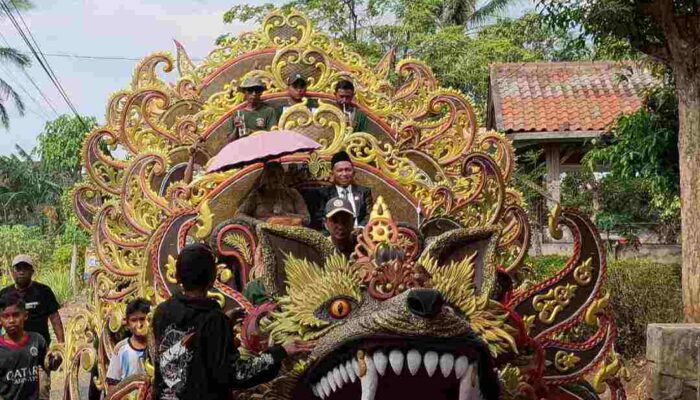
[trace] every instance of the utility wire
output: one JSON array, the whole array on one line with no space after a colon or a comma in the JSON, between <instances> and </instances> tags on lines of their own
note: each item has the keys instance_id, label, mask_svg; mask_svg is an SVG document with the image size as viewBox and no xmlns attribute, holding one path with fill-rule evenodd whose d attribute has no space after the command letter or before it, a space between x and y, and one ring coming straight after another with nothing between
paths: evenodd
<instances>
[{"instance_id":1,"label":"utility wire","mask_svg":"<svg viewBox=\"0 0 700 400\"><path fill-rule=\"evenodd\" d=\"M20 18L27 31L26 34L15 17L5 0L0 0L0 5L5 12L16 29L44 71L48 76L68 106L86 130L90 129L79 114L60 82L43 55L29 28L26 24L17 8L11 0L10 1L17 14Z\"/></svg>"},{"instance_id":2,"label":"utility wire","mask_svg":"<svg viewBox=\"0 0 700 400\"><path fill-rule=\"evenodd\" d=\"M0 69L7 74L7 76L11 78L13 83L13 86L17 86L20 90L36 104L41 112L41 114L34 110L33 108L27 107L27 110L47 121L51 119L46 113L46 109L41 106L41 105L32 94L28 92L26 88L22 85L18 78L14 75L8 67L0 63Z\"/></svg>"},{"instance_id":3,"label":"utility wire","mask_svg":"<svg viewBox=\"0 0 700 400\"><path fill-rule=\"evenodd\" d=\"M103 56L87 55L83 55L64 53L44 53L45 56L50 57L72 58L81 59L94 60L117 61L140 61L144 58L129 57L121 56ZM191 61L203 61L203 59L199 58L192 58Z\"/></svg>"},{"instance_id":4,"label":"utility wire","mask_svg":"<svg viewBox=\"0 0 700 400\"><path fill-rule=\"evenodd\" d=\"M59 114L51 102L38 85L25 69L21 69L25 76L30 82L35 89L40 95L49 107L58 118ZM12 47L0 31L0 38L5 44L8 48Z\"/></svg>"}]
</instances>

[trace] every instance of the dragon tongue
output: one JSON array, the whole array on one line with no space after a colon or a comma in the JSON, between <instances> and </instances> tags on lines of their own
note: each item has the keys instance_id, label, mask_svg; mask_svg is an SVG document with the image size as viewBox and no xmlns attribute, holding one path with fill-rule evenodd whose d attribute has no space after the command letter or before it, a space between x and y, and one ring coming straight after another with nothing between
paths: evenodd
<instances>
[{"instance_id":1,"label":"dragon tongue","mask_svg":"<svg viewBox=\"0 0 700 400\"><path fill-rule=\"evenodd\" d=\"M373 362L372 357L363 357L363 360L359 360L360 363L364 362L366 366L366 370L364 374L360 377L362 393L361 400L374 400L378 385L378 374ZM364 355L362 354L358 354L358 358Z\"/></svg>"}]
</instances>

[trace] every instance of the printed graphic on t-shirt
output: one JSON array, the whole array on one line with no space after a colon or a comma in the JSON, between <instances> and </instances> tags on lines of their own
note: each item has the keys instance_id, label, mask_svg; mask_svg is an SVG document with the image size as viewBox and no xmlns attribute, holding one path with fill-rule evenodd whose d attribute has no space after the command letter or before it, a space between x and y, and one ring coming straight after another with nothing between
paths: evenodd
<instances>
[{"instance_id":1,"label":"printed graphic on t-shirt","mask_svg":"<svg viewBox=\"0 0 700 400\"><path fill-rule=\"evenodd\" d=\"M14 385L20 385L31 382L37 382L38 372L39 366L33 366L31 367L25 367L12 370L8 371L5 377L4 376L5 381Z\"/></svg>"},{"instance_id":2,"label":"printed graphic on t-shirt","mask_svg":"<svg viewBox=\"0 0 700 400\"><path fill-rule=\"evenodd\" d=\"M185 386L190 362L193 357L193 351L187 348L183 343L183 339L187 336L189 332L176 329L175 324L165 329L163 337L158 350L159 356L160 371L165 385L161 398L168 400L176 400L178 394Z\"/></svg>"}]
</instances>

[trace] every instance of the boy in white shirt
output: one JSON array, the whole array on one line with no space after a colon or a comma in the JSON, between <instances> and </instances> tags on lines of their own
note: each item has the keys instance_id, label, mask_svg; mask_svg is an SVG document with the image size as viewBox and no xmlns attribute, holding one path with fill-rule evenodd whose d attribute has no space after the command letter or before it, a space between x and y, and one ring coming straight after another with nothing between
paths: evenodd
<instances>
[{"instance_id":1,"label":"boy in white shirt","mask_svg":"<svg viewBox=\"0 0 700 400\"><path fill-rule=\"evenodd\" d=\"M121 341L115 346L113 355L110 361L106 377L106 381L108 388L108 393L112 393L115 386L125 379L132 375L145 373L143 365L143 362L147 345L147 331L145 322L150 309L151 304L145 299L137 298L128 303L124 323L131 334L130 337Z\"/></svg>"}]
</instances>

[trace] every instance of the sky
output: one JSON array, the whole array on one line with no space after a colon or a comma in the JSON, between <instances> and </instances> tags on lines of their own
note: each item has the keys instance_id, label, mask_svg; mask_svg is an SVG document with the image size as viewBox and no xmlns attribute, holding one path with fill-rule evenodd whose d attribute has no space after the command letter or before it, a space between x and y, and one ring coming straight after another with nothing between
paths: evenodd
<instances>
[{"instance_id":1,"label":"sky","mask_svg":"<svg viewBox=\"0 0 700 400\"><path fill-rule=\"evenodd\" d=\"M255 29L253 25L223 23L223 13L235 4L244 4L243 0L36 0L34 9L22 13L24 19L69 97L81 115L96 116L99 124L104 121L105 107L111 93L128 87L137 60L105 60L50 56L48 54L70 54L103 57L121 57L139 59L157 51L175 52L174 39L181 41L192 59L203 58L214 48L214 40L223 33L238 33ZM46 122L57 117L22 72L6 65L0 65L0 77L13 85L24 101L27 109L23 118L10 106L10 127L8 131L0 127L0 156L14 152L17 144L29 152L36 144L36 139ZM35 60L28 72L59 114L70 113L69 108ZM0 47L6 46L5 40L10 46L29 53L9 20L3 17L0 21ZM507 13L516 16L530 7L527 0L523 0ZM250 0L248 4L254 5L270 1Z\"/></svg>"}]
</instances>

